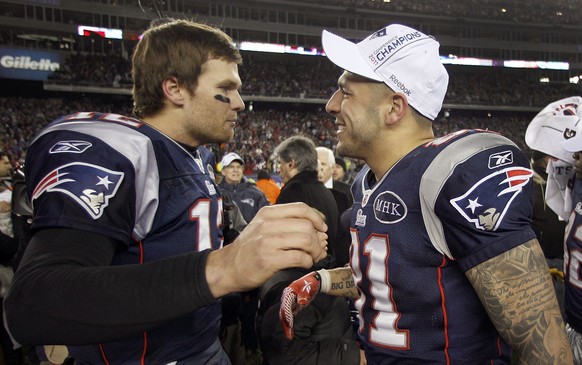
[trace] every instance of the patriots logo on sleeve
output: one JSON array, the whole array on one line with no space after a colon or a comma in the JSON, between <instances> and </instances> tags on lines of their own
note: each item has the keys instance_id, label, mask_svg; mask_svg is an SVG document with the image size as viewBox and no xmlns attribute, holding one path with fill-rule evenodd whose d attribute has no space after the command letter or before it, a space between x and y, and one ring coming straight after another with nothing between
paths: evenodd
<instances>
[{"instance_id":1,"label":"patriots logo on sleeve","mask_svg":"<svg viewBox=\"0 0 582 365\"><path fill-rule=\"evenodd\" d=\"M533 170L520 167L511 167L495 172L483 178L473 186L463 195L449 201L457 211L468 221L474 224L477 229L484 230L493 231L497 230L516 196L521 192L523 188L531 179L533 175Z\"/></svg>"},{"instance_id":2,"label":"patriots logo on sleeve","mask_svg":"<svg viewBox=\"0 0 582 365\"><path fill-rule=\"evenodd\" d=\"M32 197L32 202L46 192L60 192L65 194L72 198L94 219L99 219L102 215L104 210L109 204L110 199L114 197L124 177L124 173L110 170L96 165L80 162L76 162L61 166L52 171L48 174L38 183L33 192Z\"/></svg>"}]
</instances>

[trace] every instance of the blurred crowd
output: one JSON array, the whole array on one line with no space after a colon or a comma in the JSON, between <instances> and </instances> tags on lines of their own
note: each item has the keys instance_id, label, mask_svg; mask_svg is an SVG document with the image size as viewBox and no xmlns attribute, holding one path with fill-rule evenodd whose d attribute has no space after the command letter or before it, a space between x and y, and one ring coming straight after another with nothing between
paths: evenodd
<instances>
[{"instance_id":1,"label":"blurred crowd","mask_svg":"<svg viewBox=\"0 0 582 365\"><path fill-rule=\"evenodd\" d=\"M557 0L538 2L532 7L532 2L525 0L472 0L443 2L438 0L318 0L314 1L308 0L298 0L302 2L327 6L333 6L351 9L365 9L380 10L398 13L424 14L432 16L441 16L461 18L484 19L524 23L565 24L580 25L578 13L579 0ZM190 14L211 15L211 8L203 3L184 3L184 14ZM138 7L138 0L108 0L111 5L126 5ZM103 3L107 1L103 0L85 0ZM168 11L167 6L162 10Z\"/></svg>"},{"instance_id":2,"label":"blurred crowd","mask_svg":"<svg viewBox=\"0 0 582 365\"><path fill-rule=\"evenodd\" d=\"M317 146L324 146L333 150L337 142L332 116L326 113L322 105L311 110L293 109L281 107L263 110L256 104L252 111L248 109L240 113L233 142L218 146L210 146L217 156L217 160L227 151L237 151L245 161L245 171L247 175L254 174L261 169L273 170L273 151L276 146L289 137L295 135L303 135L312 138ZM7 152L14 163L24 157L27 146L38 130L59 116L81 111L95 111L112 112L127 115L131 115L131 102L129 98L113 101L82 97L72 98L35 98L10 97L0 99L0 117L1 129L5 132L0 135L0 149ZM492 114L480 111L469 111L451 110L439 118L435 123L435 131L438 137L463 128L474 128L487 129L501 133L511 139L523 149L527 150L524 142L524 135L527 125L533 116L532 113L511 113L503 112ZM352 170L358 168L357 164L350 166Z\"/></svg>"},{"instance_id":3,"label":"blurred crowd","mask_svg":"<svg viewBox=\"0 0 582 365\"><path fill-rule=\"evenodd\" d=\"M365 8L402 13L425 14L461 18L472 18L526 23L563 24L579 25L580 21L577 12L579 5L578 0L561 0L538 2L533 7L531 2L524 0L470 0L450 2L445 2L437 0L319 0L315 2L324 5L330 5L351 8ZM313 3L308 0L299 0L303 2Z\"/></svg>"},{"instance_id":4,"label":"blurred crowd","mask_svg":"<svg viewBox=\"0 0 582 365\"><path fill-rule=\"evenodd\" d=\"M443 111L435 125L437 137L462 128L480 128L500 132L516 142L522 148L528 150L523 142L525 129L535 113L551 102L567 96L582 94L580 85L565 83L539 83L540 70L531 70L447 65L450 81ZM224 152L237 151L246 161L245 172L250 175L263 168L272 170L273 148L292 135L303 135L311 137L317 145L334 149L336 140L332 117L325 112L323 104L268 104L247 102L247 109L240 114L235 139L227 145L212 146L218 159ZM241 92L243 96L260 96L327 99L337 89L336 80L342 71L322 57L302 56L266 56L246 53L240 71L243 87ZM39 129L59 116L81 111L101 111L130 115L132 111L130 96L115 99L97 95L71 94L65 98L61 96L44 99L10 97L0 98L0 122L5 133L0 136L0 148L8 153L15 162L24 156L28 144ZM131 78L129 62L120 57L95 55L71 54L61 69L50 76L49 82L107 87L131 88ZM487 113L487 106L503 107L509 110L523 110L529 108L528 112L503 112Z\"/></svg>"},{"instance_id":5,"label":"blurred crowd","mask_svg":"<svg viewBox=\"0 0 582 365\"><path fill-rule=\"evenodd\" d=\"M462 66L446 65L450 76L449 87L444 104L468 104L516 107L542 107L555 100L572 95L580 95L582 87L578 84L567 83L567 75L558 71L550 76L550 83L540 83L539 79L545 75L543 70L533 69L515 69L496 67ZM279 55L268 58L247 52L243 53L244 61L239 71L243 82L242 95L327 99L335 91L337 78L342 71L323 57ZM50 76L51 82L82 85L131 88L131 78L129 62L118 56L86 55L72 54L61 69ZM560 76L562 80L556 81L554 76Z\"/></svg>"}]
</instances>

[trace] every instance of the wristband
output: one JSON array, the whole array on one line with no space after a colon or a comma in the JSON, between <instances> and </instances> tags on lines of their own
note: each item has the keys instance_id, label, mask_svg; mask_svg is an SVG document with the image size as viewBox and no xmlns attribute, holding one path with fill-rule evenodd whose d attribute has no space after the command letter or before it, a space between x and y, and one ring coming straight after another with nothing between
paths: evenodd
<instances>
[{"instance_id":1,"label":"wristband","mask_svg":"<svg viewBox=\"0 0 582 365\"><path fill-rule=\"evenodd\" d=\"M320 283L321 281L320 288L320 292L324 293L328 293L331 288L331 281L329 272L325 269L323 269L316 272L320 277Z\"/></svg>"}]
</instances>

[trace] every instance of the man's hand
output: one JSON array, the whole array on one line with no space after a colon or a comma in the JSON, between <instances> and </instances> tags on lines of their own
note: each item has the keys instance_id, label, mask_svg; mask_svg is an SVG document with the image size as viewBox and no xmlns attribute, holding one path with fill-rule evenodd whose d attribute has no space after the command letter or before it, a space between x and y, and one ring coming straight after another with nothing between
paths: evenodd
<instances>
[{"instance_id":1,"label":"man's hand","mask_svg":"<svg viewBox=\"0 0 582 365\"><path fill-rule=\"evenodd\" d=\"M320 290L321 286L321 275L317 272L312 272L296 280L284 289L282 294L279 314L284 333L289 340L293 340L294 334L293 327L294 317L298 312L310 303Z\"/></svg>"},{"instance_id":2,"label":"man's hand","mask_svg":"<svg viewBox=\"0 0 582 365\"><path fill-rule=\"evenodd\" d=\"M234 242L209 254L206 265L206 277L212 294L217 298L229 293L249 290L259 287L278 271L286 268L295 267L310 268L327 254L327 226L324 221L324 216L316 210L303 203L290 203L263 207L235 240Z\"/></svg>"}]
</instances>

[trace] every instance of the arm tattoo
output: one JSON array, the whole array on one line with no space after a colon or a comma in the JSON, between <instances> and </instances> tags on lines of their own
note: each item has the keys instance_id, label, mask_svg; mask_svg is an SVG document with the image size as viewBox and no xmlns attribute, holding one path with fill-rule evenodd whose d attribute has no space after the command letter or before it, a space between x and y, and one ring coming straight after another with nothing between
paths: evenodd
<instances>
[{"instance_id":1,"label":"arm tattoo","mask_svg":"<svg viewBox=\"0 0 582 365\"><path fill-rule=\"evenodd\" d=\"M359 298L359 293L353 279L351 268L347 267L337 268L338 269L329 270L331 283L331 288L327 294L337 296L343 296L353 298Z\"/></svg>"},{"instance_id":2,"label":"arm tattoo","mask_svg":"<svg viewBox=\"0 0 582 365\"><path fill-rule=\"evenodd\" d=\"M552 280L544 257L537 240L531 240L472 268L466 274L498 331L503 336L513 349L519 353L520 363L529 364L563 364L572 363L570 350L564 329L564 325L555 295Z\"/></svg>"}]
</instances>

